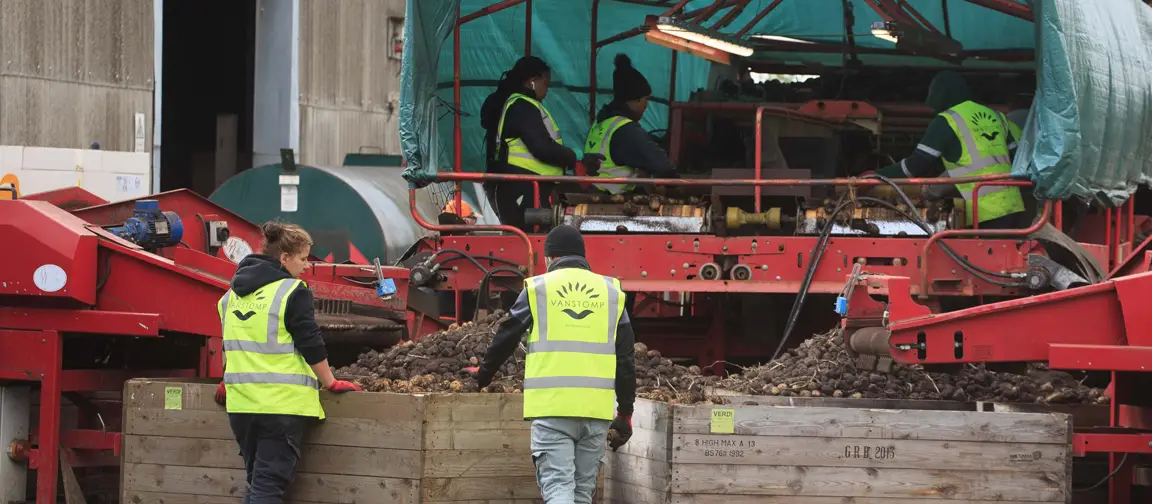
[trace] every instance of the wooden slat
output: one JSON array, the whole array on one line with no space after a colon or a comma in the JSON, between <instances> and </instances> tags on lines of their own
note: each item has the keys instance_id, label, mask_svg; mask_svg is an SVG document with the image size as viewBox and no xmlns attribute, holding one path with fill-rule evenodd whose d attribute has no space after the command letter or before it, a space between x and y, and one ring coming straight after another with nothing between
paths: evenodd
<instances>
[{"instance_id":1,"label":"wooden slat","mask_svg":"<svg viewBox=\"0 0 1152 504\"><path fill-rule=\"evenodd\" d=\"M402 450L306 444L302 449L299 471L306 473L412 479L420 479L421 463L421 453L416 450ZM233 469L244 469L236 441L228 440L133 436L125 436L123 458L124 463L165 465Z\"/></svg>"},{"instance_id":2,"label":"wooden slat","mask_svg":"<svg viewBox=\"0 0 1152 504\"><path fill-rule=\"evenodd\" d=\"M1069 445L885 439L796 437L711 435L674 435L673 463L803 466L961 470L982 470L989 469L1031 472L1063 472L1071 454Z\"/></svg>"},{"instance_id":3,"label":"wooden slat","mask_svg":"<svg viewBox=\"0 0 1152 504\"><path fill-rule=\"evenodd\" d=\"M673 467L672 492L680 494L707 493L733 495L769 495L803 497L853 497L865 495L876 498L915 498L932 499L1064 502L1067 484L1065 472L1036 473L977 471L949 471L894 469L722 465L680 464Z\"/></svg>"},{"instance_id":4,"label":"wooden slat","mask_svg":"<svg viewBox=\"0 0 1152 504\"><path fill-rule=\"evenodd\" d=\"M539 497L540 493L534 477L520 477L494 478L490 477L472 478L423 478L420 483L421 489L420 493L422 502L451 501L475 499L531 499Z\"/></svg>"},{"instance_id":5,"label":"wooden slat","mask_svg":"<svg viewBox=\"0 0 1152 504\"><path fill-rule=\"evenodd\" d=\"M1070 442L1071 425L1066 414L993 413L954 411L940 412L928 411L857 409L814 407L746 406L675 406L674 434L710 434L711 410L724 408L735 410L735 434L792 437L849 437L869 439L922 439L960 441L980 441L1065 444Z\"/></svg>"},{"instance_id":6,"label":"wooden slat","mask_svg":"<svg viewBox=\"0 0 1152 504\"><path fill-rule=\"evenodd\" d=\"M163 493L153 492L127 491L121 501L124 504L242 504L242 497L230 497ZM288 500L283 504L319 504L295 500Z\"/></svg>"},{"instance_id":7,"label":"wooden slat","mask_svg":"<svg viewBox=\"0 0 1152 504\"><path fill-rule=\"evenodd\" d=\"M617 452L607 457L602 470L607 478L638 486L662 491L667 489L671 480L671 465L667 462L629 455Z\"/></svg>"},{"instance_id":8,"label":"wooden slat","mask_svg":"<svg viewBox=\"0 0 1152 504\"><path fill-rule=\"evenodd\" d=\"M666 504L668 501L668 492L643 487L620 481L609 478L605 483L605 499L608 504Z\"/></svg>"},{"instance_id":9,"label":"wooden slat","mask_svg":"<svg viewBox=\"0 0 1152 504\"><path fill-rule=\"evenodd\" d=\"M423 452L423 478L494 477L535 476L535 468L527 445L513 450L429 450Z\"/></svg>"},{"instance_id":10,"label":"wooden slat","mask_svg":"<svg viewBox=\"0 0 1152 504\"><path fill-rule=\"evenodd\" d=\"M423 449L430 450L455 449L462 450L476 450L487 449L494 450L513 449L517 447L528 447L530 442L530 424L526 422L430 422L424 428Z\"/></svg>"},{"instance_id":11,"label":"wooden slat","mask_svg":"<svg viewBox=\"0 0 1152 504\"><path fill-rule=\"evenodd\" d=\"M167 493L242 498L246 487L244 470L137 464L127 464L123 465L124 492L163 492ZM289 491L291 498L311 502L330 504L354 504L368 502L385 502L401 504L417 504L419 482L412 480L372 477L329 475L306 473L297 473L293 484Z\"/></svg>"},{"instance_id":12,"label":"wooden slat","mask_svg":"<svg viewBox=\"0 0 1152 504\"><path fill-rule=\"evenodd\" d=\"M484 422L523 421L523 396L519 394L430 394L425 397L425 420L430 423L455 421L474 422Z\"/></svg>"},{"instance_id":13,"label":"wooden slat","mask_svg":"<svg viewBox=\"0 0 1152 504\"><path fill-rule=\"evenodd\" d=\"M426 396L405 394L383 393L358 393L336 394L322 392L320 396L322 405L328 418L354 418L401 422L421 422L424 416L423 407ZM125 408L156 409L164 409L165 390L170 387L181 386L183 399L182 410L225 411L213 401L217 384L207 383L186 383L182 381L143 379L129 381L126 387ZM499 397L494 394L488 397Z\"/></svg>"},{"instance_id":14,"label":"wooden slat","mask_svg":"<svg viewBox=\"0 0 1152 504\"><path fill-rule=\"evenodd\" d=\"M375 448L392 448L406 450L418 450L421 445L420 423L416 422L330 417L309 429L306 443L313 444ZM225 415L222 411L191 410L131 409L125 412L125 425L124 430L126 435L163 436L209 439L235 439Z\"/></svg>"},{"instance_id":15,"label":"wooden slat","mask_svg":"<svg viewBox=\"0 0 1152 504\"><path fill-rule=\"evenodd\" d=\"M906 504L913 504L923 502L929 502L933 504L1005 504L1012 501L979 500L927 499L916 497L908 499L885 497L880 498L866 497L808 497L786 496L761 496L710 494L696 494L692 495L674 495L671 500L671 504Z\"/></svg>"},{"instance_id":16,"label":"wooden slat","mask_svg":"<svg viewBox=\"0 0 1152 504\"><path fill-rule=\"evenodd\" d=\"M632 436L627 443L619 448L615 453L630 455L657 460L670 460L670 431L658 431L638 428L634 428Z\"/></svg>"},{"instance_id":17,"label":"wooden slat","mask_svg":"<svg viewBox=\"0 0 1152 504\"><path fill-rule=\"evenodd\" d=\"M634 429L639 428L666 432L670 429L672 418L672 407L668 404L645 399L637 399L634 406L634 411L632 419Z\"/></svg>"}]
</instances>

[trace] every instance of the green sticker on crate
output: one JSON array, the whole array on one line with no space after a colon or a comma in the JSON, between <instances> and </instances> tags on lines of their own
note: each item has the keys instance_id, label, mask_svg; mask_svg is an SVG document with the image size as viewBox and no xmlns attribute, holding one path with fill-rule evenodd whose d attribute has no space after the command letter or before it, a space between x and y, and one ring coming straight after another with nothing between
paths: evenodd
<instances>
[{"instance_id":1,"label":"green sticker on crate","mask_svg":"<svg viewBox=\"0 0 1152 504\"><path fill-rule=\"evenodd\" d=\"M182 387L166 387L164 397L164 409L169 410L178 410L182 409Z\"/></svg>"},{"instance_id":2,"label":"green sticker on crate","mask_svg":"<svg viewBox=\"0 0 1152 504\"><path fill-rule=\"evenodd\" d=\"M734 434L734 409L713 409L711 412L711 419L710 432L714 434Z\"/></svg>"}]
</instances>

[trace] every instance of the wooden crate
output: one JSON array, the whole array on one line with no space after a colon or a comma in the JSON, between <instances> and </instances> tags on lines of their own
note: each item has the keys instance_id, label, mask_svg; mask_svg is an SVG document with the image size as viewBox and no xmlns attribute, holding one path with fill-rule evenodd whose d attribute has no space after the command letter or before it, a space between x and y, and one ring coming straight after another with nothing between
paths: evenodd
<instances>
[{"instance_id":1,"label":"wooden crate","mask_svg":"<svg viewBox=\"0 0 1152 504\"><path fill-rule=\"evenodd\" d=\"M851 400L817 406L763 405L776 400L759 398L734 398L732 405L671 405L638 399L633 419L634 435L628 444L607 457L606 499L612 503L645 504L840 504L846 502L862 504L930 502L940 504L1011 502L1071 502L1072 426L1068 415L945 410L871 409L852 407Z\"/></svg>"},{"instance_id":2,"label":"wooden crate","mask_svg":"<svg viewBox=\"0 0 1152 504\"><path fill-rule=\"evenodd\" d=\"M288 499L295 504L425 503L430 504L537 504L541 501L529 450L530 424L522 419L523 396L518 394L411 394L362 393L339 395L321 394L327 419L309 431L301 463ZM241 502L246 486L242 462L224 410L213 401L216 383L149 379L129 381L125 388L122 490L122 504L231 504Z\"/></svg>"}]
</instances>

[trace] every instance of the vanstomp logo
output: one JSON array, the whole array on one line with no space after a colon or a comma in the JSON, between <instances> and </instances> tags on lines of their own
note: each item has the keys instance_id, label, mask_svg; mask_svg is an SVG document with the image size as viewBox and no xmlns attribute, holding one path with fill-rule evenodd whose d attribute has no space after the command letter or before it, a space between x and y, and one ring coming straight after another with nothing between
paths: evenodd
<instances>
[{"instance_id":1,"label":"vanstomp logo","mask_svg":"<svg viewBox=\"0 0 1152 504\"><path fill-rule=\"evenodd\" d=\"M555 291L558 299L550 301L553 306L564 307L561 311L574 320L581 320L593 314L595 310L604 307L605 303L598 299L601 295L596 293L591 287L585 284L568 282Z\"/></svg>"}]
</instances>

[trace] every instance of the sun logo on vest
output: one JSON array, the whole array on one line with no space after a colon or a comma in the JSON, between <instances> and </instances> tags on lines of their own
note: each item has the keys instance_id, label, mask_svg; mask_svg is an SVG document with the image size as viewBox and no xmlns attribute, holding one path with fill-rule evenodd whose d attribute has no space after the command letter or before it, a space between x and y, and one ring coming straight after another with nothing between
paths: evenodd
<instances>
[{"instance_id":1,"label":"sun logo on vest","mask_svg":"<svg viewBox=\"0 0 1152 504\"><path fill-rule=\"evenodd\" d=\"M581 320L593 314L596 309L604 306L604 302L598 300L599 296L589 285L578 283L568 282L556 290L557 299L551 303L555 306L564 307L561 312L576 320Z\"/></svg>"},{"instance_id":2,"label":"sun logo on vest","mask_svg":"<svg viewBox=\"0 0 1152 504\"><path fill-rule=\"evenodd\" d=\"M984 111L980 111L975 114L972 119L972 129L976 131L979 135L989 141L995 141L1000 133L1000 127L996 118L991 114Z\"/></svg>"}]
</instances>

